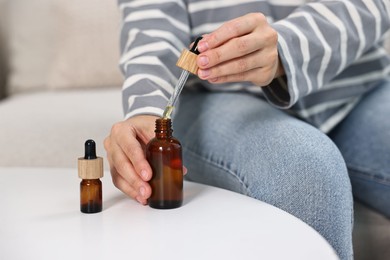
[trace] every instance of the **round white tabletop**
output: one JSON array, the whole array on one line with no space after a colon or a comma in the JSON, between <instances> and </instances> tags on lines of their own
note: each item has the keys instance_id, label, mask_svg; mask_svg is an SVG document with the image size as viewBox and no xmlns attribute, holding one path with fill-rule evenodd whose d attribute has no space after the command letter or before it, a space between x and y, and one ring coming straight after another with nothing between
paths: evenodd
<instances>
[{"instance_id":1,"label":"round white tabletop","mask_svg":"<svg viewBox=\"0 0 390 260\"><path fill-rule=\"evenodd\" d=\"M305 259L338 259L333 249L316 231L298 219L283 211L260 201L226 190L185 181L184 190L184 203L182 207L171 210L159 210L140 205L123 194L113 186L108 172L103 179L103 212L94 214L82 214L79 209L79 181L76 169L22 168L0 168L0 259L94 259L167 259L171 260L184 259Z\"/></svg>"}]
</instances>

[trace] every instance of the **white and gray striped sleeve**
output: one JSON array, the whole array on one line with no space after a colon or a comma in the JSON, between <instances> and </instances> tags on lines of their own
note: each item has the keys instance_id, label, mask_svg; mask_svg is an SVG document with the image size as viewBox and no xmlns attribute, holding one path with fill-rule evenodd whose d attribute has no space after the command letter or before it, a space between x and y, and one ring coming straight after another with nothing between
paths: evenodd
<instances>
[{"instance_id":1,"label":"white and gray striped sleeve","mask_svg":"<svg viewBox=\"0 0 390 260\"><path fill-rule=\"evenodd\" d=\"M142 114L148 114L161 116L173 89L179 75L180 71L175 65L182 49L190 43L190 31L186 4L181 0L119 0L119 7L122 13L122 18L123 22L121 30L121 52L120 67L125 78L122 90L122 100L125 117L126 118Z\"/></svg>"},{"instance_id":2,"label":"white and gray striped sleeve","mask_svg":"<svg viewBox=\"0 0 390 260\"><path fill-rule=\"evenodd\" d=\"M278 107L283 108L290 108L302 97L324 88L350 65L361 57L366 52L375 48L376 44L381 41L384 34L390 27L390 0L359 0L331 1L325 0L305 4L298 8L286 18L276 22L272 25L278 33L278 48L280 57L286 73L286 84L280 79L269 86L264 88L264 92L268 100ZM358 69L355 73L361 73Z\"/></svg>"}]
</instances>

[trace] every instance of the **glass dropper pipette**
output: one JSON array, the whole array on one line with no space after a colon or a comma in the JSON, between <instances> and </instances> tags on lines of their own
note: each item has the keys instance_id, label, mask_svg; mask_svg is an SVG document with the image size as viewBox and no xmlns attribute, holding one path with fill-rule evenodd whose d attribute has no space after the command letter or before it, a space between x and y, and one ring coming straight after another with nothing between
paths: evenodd
<instances>
[{"instance_id":1,"label":"glass dropper pipette","mask_svg":"<svg viewBox=\"0 0 390 260\"><path fill-rule=\"evenodd\" d=\"M193 44L189 51L185 49L182 53L176 65L183 69L177 83L171 96L168 102L163 114L163 118L170 118L175 105L178 98L188 78L190 73L196 74L198 68L196 64L196 58L199 53L198 48L198 44L202 37L198 37Z\"/></svg>"}]
</instances>

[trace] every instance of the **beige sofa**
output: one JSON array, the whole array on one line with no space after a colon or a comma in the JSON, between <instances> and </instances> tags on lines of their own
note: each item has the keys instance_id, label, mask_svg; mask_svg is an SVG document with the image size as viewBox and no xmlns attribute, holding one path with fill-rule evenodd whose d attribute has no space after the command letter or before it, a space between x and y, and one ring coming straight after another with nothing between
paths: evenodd
<instances>
[{"instance_id":1,"label":"beige sofa","mask_svg":"<svg viewBox=\"0 0 390 260\"><path fill-rule=\"evenodd\" d=\"M115 1L85 0L81 1L75 0L0 0L0 94L3 98L0 102L0 166L13 167L76 167L77 158L83 154L83 144L86 139L93 138L97 143L97 153L105 157L102 142L114 122L121 120L122 114L120 88L122 79L117 66L119 55L119 22L120 18ZM356 202L354 238L356 259L390 259L390 221ZM108 165L105 160L106 170Z\"/></svg>"},{"instance_id":2,"label":"beige sofa","mask_svg":"<svg viewBox=\"0 0 390 260\"><path fill-rule=\"evenodd\" d=\"M92 137L98 144L98 152L104 156L102 143L112 124L122 118L120 89L123 79L118 68L120 17L115 1L79 0L0 0L0 84L0 94L7 97L0 102L0 166L33 166L74 167L78 156L83 153L83 141Z\"/></svg>"}]
</instances>

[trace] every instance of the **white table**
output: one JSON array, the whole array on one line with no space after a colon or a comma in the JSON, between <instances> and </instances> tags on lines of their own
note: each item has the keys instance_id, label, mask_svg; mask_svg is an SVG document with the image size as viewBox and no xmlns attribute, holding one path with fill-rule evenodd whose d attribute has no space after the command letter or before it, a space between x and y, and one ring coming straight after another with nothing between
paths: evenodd
<instances>
[{"instance_id":1,"label":"white table","mask_svg":"<svg viewBox=\"0 0 390 260\"><path fill-rule=\"evenodd\" d=\"M19 168L0 168L0 259L37 259L41 260L48 259L142 259L225 259L311 259L337 259L336 254L326 241L310 227L298 219L287 213L267 204L236 193L208 186L185 182L185 197L183 207L171 210L158 210L143 206L128 198L112 185L108 172L103 179L103 212L95 214L84 214L79 211L79 180L77 176L77 169Z\"/></svg>"}]
</instances>

